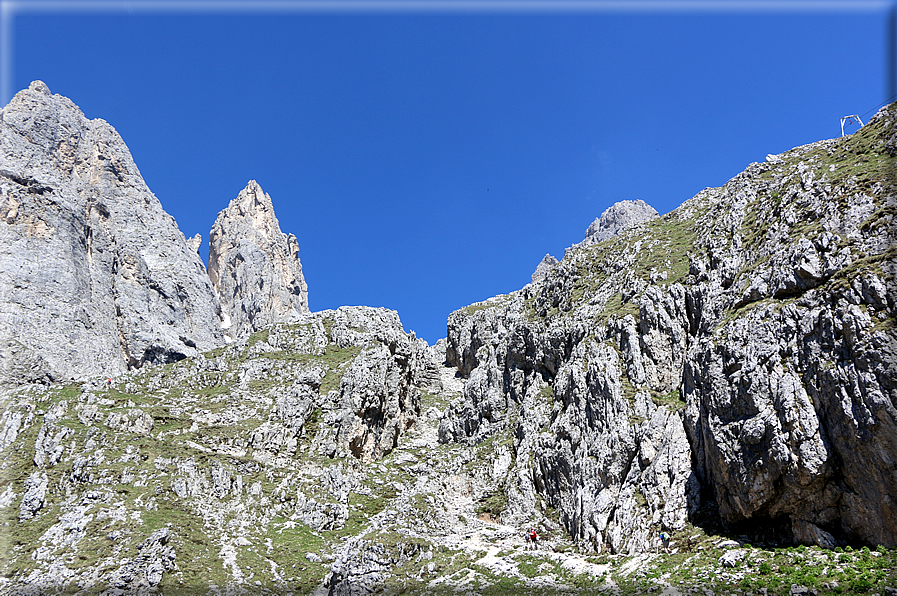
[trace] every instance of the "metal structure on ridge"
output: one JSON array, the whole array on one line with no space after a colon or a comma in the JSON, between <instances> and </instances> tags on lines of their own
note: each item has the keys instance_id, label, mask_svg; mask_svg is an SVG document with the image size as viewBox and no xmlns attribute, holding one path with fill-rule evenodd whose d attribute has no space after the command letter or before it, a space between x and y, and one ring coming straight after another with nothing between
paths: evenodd
<instances>
[{"instance_id":1,"label":"metal structure on ridge","mask_svg":"<svg viewBox=\"0 0 897 596\"><path fill-rule=\"evenodd\" d=\"M857 121L861 127L864 125L858 115L849 115L841 118L841 129L842 137L845 136L844 129L845 124L851 124Z\"/></svg>"}]
</instances>

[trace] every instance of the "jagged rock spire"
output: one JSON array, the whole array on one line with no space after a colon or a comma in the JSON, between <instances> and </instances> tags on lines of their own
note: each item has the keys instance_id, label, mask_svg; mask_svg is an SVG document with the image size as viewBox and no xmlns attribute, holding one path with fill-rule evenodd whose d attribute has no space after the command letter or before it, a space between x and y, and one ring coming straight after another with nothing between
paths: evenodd
<instances>
[{"instance_id":1,"label":"jagged rock spire","mask_svg":"<svg viewBox=\"0 0 897 596\"><path fill-rule=\"evenodd\" d=\"M552 268L560 262L551 254L546 254L535 270L531 277L533 283L537 283L546 277Z\"/></svg>"},{"instance_id":2,"label":"jagged rock spire","mask_svg":"<svg viewBox=\"0 0 897 596\"><path fill-rule=\"evenodd\" d=\"M221 301L224 313L230 317L229 335L234 338L241 337L275 322L287 321L299 314L309 312L307 288L298 254L299 246L295 235L281 232L270 197L255 180L251 180L228 207L219 213L210 233L209 264L208 273Z\"/></svg>"}]
</instances>

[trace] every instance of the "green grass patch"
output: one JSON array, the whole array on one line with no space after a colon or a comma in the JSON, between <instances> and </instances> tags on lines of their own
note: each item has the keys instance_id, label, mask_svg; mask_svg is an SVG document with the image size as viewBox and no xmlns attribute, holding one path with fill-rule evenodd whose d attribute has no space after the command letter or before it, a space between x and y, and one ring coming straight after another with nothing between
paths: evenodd
<instances>
[{"instance_id":1,"label":"green grass patch","mask_svg":"<svg viewBox=\"0 0 897 596\"><path fill-rule=\"evenodd\" d=\"M651 394L652 401L658 406L663 406L672 411L678 411L685 407L685 402L679 389L675 389L675 390L665 393L656 392L652 391Z\"/></svg>"},{"instance_id":2,"label":"green grass patch","mask_svg":"<svg viewBox=\"0 0 897 596\"><path fill-rule=\"evenodd\" d=\"M325 395L330 391L338 388L343 375L341 369L342 365L358 356L363 348L356 346L341 348L332 343L327 345L324 353L320 355L280 351L264 353L260 357L282 361L297 362L303 364L318 364L326 367L327 371L319 389L321 395ZM250 382L251 387L258 390L266 390L277 385L278 381L268 380L259 380Z\"/></svg>"},{"instance_id":3,"label":"green grass patch","mask_svg":"<svg viewBox=\"0 0 897 596\"><path fill-rule=\"evenodd\" d=\"M498 489L484 495L477 504L476 513L480 515L487 514L494 518L498 518L507 508L508 504L508 500L507 496L503 490Z\"/></svg>"}]
</instances>

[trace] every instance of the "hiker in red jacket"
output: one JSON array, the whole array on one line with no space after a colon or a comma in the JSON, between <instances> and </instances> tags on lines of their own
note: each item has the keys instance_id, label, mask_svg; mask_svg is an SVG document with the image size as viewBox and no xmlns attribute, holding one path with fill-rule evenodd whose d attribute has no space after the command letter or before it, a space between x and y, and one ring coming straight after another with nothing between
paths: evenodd
<instances>
[{"instance_id":1,"label":"hiker in red jacket","mask_svg":"<svg viewBox=\"0 0 897 596\"><path fill-rule=\"evenodd\" d=\"M528 543L531 544L534 550L538 548L538 537L536 532L534 528L531 528L527 533L526 538Z\"/></svg>"}]
</instances>

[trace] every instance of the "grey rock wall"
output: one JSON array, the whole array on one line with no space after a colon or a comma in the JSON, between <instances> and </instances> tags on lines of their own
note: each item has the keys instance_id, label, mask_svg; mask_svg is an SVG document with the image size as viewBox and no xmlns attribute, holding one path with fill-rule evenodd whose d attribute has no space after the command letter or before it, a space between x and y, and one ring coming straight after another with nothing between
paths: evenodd
<instances>
[{"instance_id":1,"label":"grey rock wall","mask_svg":"<svg viewBox=\"0 0 897 596\"><path fill-rule=\"evenodd\" d=\"M503 489L508 499L508 520L546 504L556 509L568 531L584 546L621 552L646 549L648 529L680 529L694 517L702 489L730 529L827 546L845 541L897 545L897 482L892 459L897 450L897 333L895 322L895 223L897 167L891 146L897 115L897 103L883 109L855 136L807 145L750 166L722 188L706 189L670 214L617 229L611 208L590 229L590 239L573 248L540 280L522 290L456 311L449 318L445 358L467 378L462 396L450 405L439 427L443 443L509 440L515 457ZM597 236L614 228L614 235L598 242Z\"/></svg>"},{"instance_id":2,"label":"grey rock wall","mask_svg":"<svg viewBox=\"0 0 897 596\"><path fill-rule=\"evenodd\" d=\"M252 179L235 199L218 215L210 234L209 261L209 276L219 295L224 311L229 317L230 325L227 332L233 338L243 337L276 322L285 322L309 311L307 287L298 255L299 245L295 235L281 233L270 196Z\"/></svg>"},{"instance_id":3,"label":"grey rock wall","mask_svg":"<svg viewBox=\"0 0 897 596\"><path fill-rule=\"evenodd\" d=\"M88 120L71 100L51 93L45 84L36 80L27 90L20 91L0 113L0 384L56 381L93 375L112 375L143 364L174 361L218 345L221 341L218 301L199 256L145 184L124 142L112 126L100 119Z\"/></svg>"}]
</instances>

